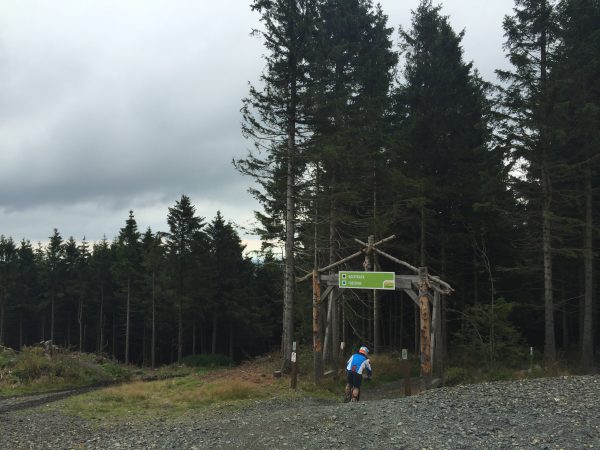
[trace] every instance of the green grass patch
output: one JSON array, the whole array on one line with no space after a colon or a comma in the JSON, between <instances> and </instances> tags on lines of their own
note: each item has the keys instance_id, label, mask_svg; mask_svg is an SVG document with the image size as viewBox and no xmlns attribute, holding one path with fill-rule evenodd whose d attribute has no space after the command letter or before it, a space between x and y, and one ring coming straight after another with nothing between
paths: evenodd
<instances>
[{"instance_id":1,"label":"green grass patch","mask_svg":"<svg viewBox=\"0 0 600 450\"><path fill-rule=\"evenodd\" d=\"M25 347L20 353L2 351L0 370L0 396L52 391L56 390L88 386L125 380L129 379L131 372L126 368L114 362L104 359L99 359L94 355L58 351L51 355L46 353L42 347Z\"/></svg>"},{"instance_id":2,"label":"green grass patch","mask_svg":"<svg viewBox=\"0 0 600 450\"><path fill-rule=\"evenodd\" d=\"M61 410L69 414L91 419L118 420L125 416L129 418L150 418L162 416L176 416L190 410L221 405L225 403L238 402L250 399L264 398L269 395L269 391L265 387L247 381L239 380L217 379L213 381L205 381L196 375L192 375L180 378L150 382L143 382L139 381L102 389L94 392L64 400L62 404Z\"/></svg>"},{"instance_id":3,"label":"green grass patch","mask_svg":"<svg viewBox=\"0 0 600 450\"><path fill-rule=\"evenodd\" d=\"M537 364L529 370L520 370L508 367L499 366L483 368L479 367L466 367L452 366L447 369L445 381L446 385L451 386L463 384L473 384L485 382L502 381L562 376L571 375L571 371L565 368L557 367L543 368Z\"/></svg>"}]
</instances>

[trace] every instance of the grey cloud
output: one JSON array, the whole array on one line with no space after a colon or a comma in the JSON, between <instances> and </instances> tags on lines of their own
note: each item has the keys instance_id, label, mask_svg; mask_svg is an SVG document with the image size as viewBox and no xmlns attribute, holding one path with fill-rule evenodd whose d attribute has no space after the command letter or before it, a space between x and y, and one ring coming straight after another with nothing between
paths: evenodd
<instances>
[{"instance_id":1,"label":"grey cloud","mask_svg":"<svg viewBox=\"0 0 600 450\"><path fill-rule=\"evenodd\" d=\"M262 42L249 36L251 29L261 25L248 0L215 2L107 0L51 1L24 0L0 3L0 233L39 241L48 237L55 226L64 234L99 239L104 233L111 239L123 224L129 209L134 209L141 228L164 229L167 208L185 192L197 205L199 214L210 220L219 208L227 218L247 226L257 205L246 192L253 181L238 174L231 165L232 157L245 155L250 145L241 138L239 109L249 81L257 82L264 65ZM482 8L481 0L447 0L443 10L459 28L466 27L465 58L474 60L488 80L493 77L493 68L503 64L500 25L503 14L509 13L513 1L504 0ZM391 26L408 25L410 11L418 2L381 1Z\"/></svg>"}]
</instances>

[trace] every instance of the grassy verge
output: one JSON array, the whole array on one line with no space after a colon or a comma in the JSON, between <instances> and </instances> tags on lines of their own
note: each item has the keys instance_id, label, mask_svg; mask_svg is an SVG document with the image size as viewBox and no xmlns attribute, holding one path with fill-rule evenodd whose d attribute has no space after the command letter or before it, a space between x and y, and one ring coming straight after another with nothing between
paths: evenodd
<instances>
[{"instance_id":1,"label":"grassy verge","mask_svg":"<svg viewBox=\"0 0 600 450\"><path fill-rule=\"evenodd\" d=\"M0 354L0 396L4 396L34 393L39 393L64 389L82 387L128 380L131 375L130 370L114 362L104 359L98 359L93 355L57 351L51 355L46 353L42 347L28 347L17 353L11 350L5 349Z\"/></svg>"},{"instance_id":2,"label":"grassy verge","mask_svg":"<svg viewBox=\"0 0 600 450\"><path fill-rule=\"evenodd\" d=\"M219 379L209 382L203 381L201 375L189 375L182 378L149 382L134 382L107 388L80 396L71 398L64 401L62 410L67 413L90 419L118 420L126 416L130 419L180 415L187 411L225 403L265 397L268 393L265 388L248 381Z\"/></svg>"},{"instance_id":3,"label":"grassy verge","mask_svg":"<svg viewBox=\"0 0 600 450\"><path fill-rule=\"evenodd\" d=\"M515 369L501 366L493 367L460 367L452 366L447 369L445 382L447 386L451 386L463 384L473 384L486 382L541 378L571 375L573 373L568 368L560 367L543 368L538 365L529 370Z\"/></svg>"},{"instance_id":4,"label":"grassy verge","mask_svg":"<svg viewBox=\"0 0 600 450\"><path fill-rule=\"evenodd\" d=\"M139 370L137 375L152 373L156 380L148 382L136 381L106 388L62 401L57 407L65 413L94 420L109 421L155 419L161 417L177 417L192 411L218 415L224 408L237 408L259 399L297 400L307 398L331 401L341 401L345 380L345 372L341 369L324 378L318 387L313 382L312 355L307 353L299 357L299 374L298 388L291 391L289 374L279 378L273 378L273 372L281 367L278 355L271 355L234 367L221 368L217 366L187 368L173 366L165 367L155 371ZM530 374L501 368L489 373L480 369L474 370L450 368L448 372L448 384L470 383L502 379L512 379L565 374L544 372L536 368ZM374 373L373 381L364 385L364 390L381 389L385 394L386 384L404 379L404 363L397 355L374 355L372 362ZM412 359L408 361L412 376L419 376L419 360ZM160 379L167 376L176 378Z\"/></svg>"},{"instance_id":5,"label":"grassy verge","mask_svg":"<svg viewBox=\"0 0 600 450\"><path fill-rule=\"evenodd\" d=\"M190 411L207 411L221 408L242 406L252 400L276 397L284 397L289 395L289 381L284 378L275 380L272 375L274 359L267 356L260 361L244 364L238 367L221 367L217 364L192 368L193 373L175 378L146 382L136 381L103 389L64 400L60 403L61 412L94 420L110 421L129 420L141 420L162 417L178 417Z\"/></svg>"}]
</instances>

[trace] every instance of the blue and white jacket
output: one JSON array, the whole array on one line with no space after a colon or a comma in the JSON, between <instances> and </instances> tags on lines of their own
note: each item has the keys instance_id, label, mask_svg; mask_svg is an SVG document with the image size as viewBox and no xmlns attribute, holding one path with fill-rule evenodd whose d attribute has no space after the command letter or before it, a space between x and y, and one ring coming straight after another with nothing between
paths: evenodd
<instances>
[{"instance_id":1,"label":"blue and white jacket","mask_svg":"<svg viewBox=\"0 0 600 450\"><path fill-rule=\"evenodd\" d=\"M346 369L350 372L354 372L362 375L365 369L369 377L372 375L372 370L368 358L364 355L360 353L355 353L357 354L352 355L348 361Z\"/></svg>"}]
</instances>

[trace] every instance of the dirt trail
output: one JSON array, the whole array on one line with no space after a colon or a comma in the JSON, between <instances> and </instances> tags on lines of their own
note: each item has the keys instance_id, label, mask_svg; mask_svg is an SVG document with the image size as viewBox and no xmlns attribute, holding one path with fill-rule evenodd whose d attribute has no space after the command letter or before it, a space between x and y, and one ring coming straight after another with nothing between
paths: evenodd
<instances>
[{"instance_id":1,"label":"dirt trail","mask_svg":"<svg viewBox=\"0 0 600 450\"><path fill-rule=\"evenodd\" d=\"M368 382L363 383L363 388L361 391L361 401L372 401L405 397L404 380L398 380L391 382L382 384L371 387ZM422 381L418 378L411 378L411 395L415 395L422 391L423 391Z\"/></svg>"},{"instance_id":2,"label":"dirt trail","mask_svg":"<svg viewBox=\"0 0 600 450\"><path fill-rule=\"evenodd\" d=\"M436 449L579 449L600 448L600 376L585 376L503 382L435 389L409 397L376 400L376 396L397 394L400 383L391 383L366 389L365 401L347 404L309 399L270 399L251 402L240 408L214 410L211 414L190 410L188 414L173 420L158 419L147 422L124 419L118 422L92 422L62 414L58 405L48 408L0 414L0 449L68 449L75 448L92 450L109 449L239 449L291 448L317 449L390 448L407 450Z\"/></svg>"}]
</instances>

